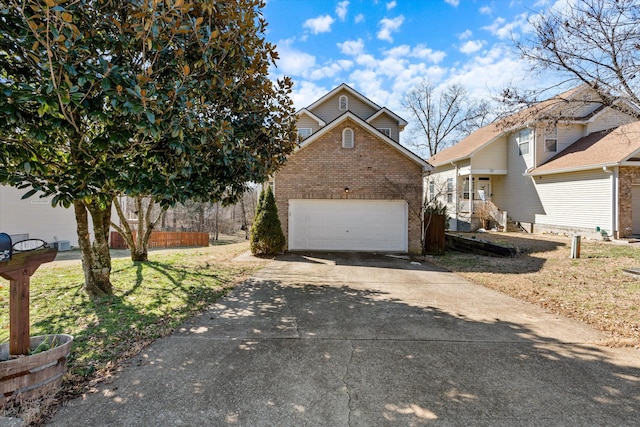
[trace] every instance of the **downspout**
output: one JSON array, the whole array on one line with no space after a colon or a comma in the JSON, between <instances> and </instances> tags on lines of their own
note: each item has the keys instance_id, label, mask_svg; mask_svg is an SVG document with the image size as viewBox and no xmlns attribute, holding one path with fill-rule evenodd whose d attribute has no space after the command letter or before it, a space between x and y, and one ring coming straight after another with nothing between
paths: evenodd
<instances>
[{"instance_id":1,"label":"downspout","mask_svg":"<svg viewBox=\"0 0 640 427\"><path fill-rule=\"evenodd\" d=\"M610 226L611 232L611 236L614 238L619 238L619 232L618 228L619 224L619 217L618 194L618 169L617 167L610 171L608 166L603 166L603 171L611 176L610 180L611 182L611 222Z\"/></svg>"},{"instance_id":2,"label":"downspout","mask_svg":"<svg viewBox=\"0 0 640 427\"><path fill-rule=\"evenodd\" d=\"M455 217L455 230L451 230L454 231L458 231L458 215L459 209L458 194L457 190L458 184L458 166L455 162L450 162L451 165L455 167L455 181L453 191L454 189L454 195Z\"/></svg>"}]
</instances>

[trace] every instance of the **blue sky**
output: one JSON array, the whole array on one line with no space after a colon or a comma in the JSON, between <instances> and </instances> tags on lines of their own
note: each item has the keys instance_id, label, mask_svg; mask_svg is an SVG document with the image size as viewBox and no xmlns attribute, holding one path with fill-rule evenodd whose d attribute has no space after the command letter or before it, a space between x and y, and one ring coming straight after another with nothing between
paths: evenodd
<instances>
[{"instance_id":1,"label":"blue sky","mask_svg":"<svg viewBox=\"0 0 640 427\"><path fill-rule=\"evenodd\" d=\"M509 84L524 87L541 86L543 79L528 72L529 66L518 58L510 37L521 37L527 30L527 18L552 5L551 0L268 0L263 12L268 23L267 40L276 44L280 57L276 68L271 70L272 76L288 75L295 81L293 99L297 109L305 107L341 83L345 82L381 106L385 106L408 120L410 115L400 105L401 95L425 78L440 86L458 82L465 86L473 96L488 98Z\"/></svg>"}]
</instances>

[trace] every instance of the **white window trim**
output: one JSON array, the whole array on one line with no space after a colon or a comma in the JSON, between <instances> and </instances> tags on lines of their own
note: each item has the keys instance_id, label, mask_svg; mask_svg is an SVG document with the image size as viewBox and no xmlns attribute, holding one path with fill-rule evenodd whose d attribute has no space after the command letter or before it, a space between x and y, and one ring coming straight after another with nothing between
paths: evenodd
<instances>
[{"instance_id":1,"label":"white window trim","mask_svg":"<svg viewBox=\"0 0 640 427\"><path fill-rule=\"evenodd\" d=\"M353 130L350 128L344 128L342 132L342 148L349 149L350 149L354 148L355 142L354 144L355 136ZM347 132L351 132L351 141L347 141L346 136Z\"/></svg>"},{"instance_id":2,"label":"white window trim","mask_svg":"<svg viewBox=\"0 0 640 427\"><path fill-rule=\"evenodd\" d=\"M378 128L379 131L384 134L388 137L391 137L391 128Z\"/></svg>"},{"instance_id":3,"label":"white window trim","mask_svg":"<svg viewBox=\"0 0 640 427\"><path fill-rule=\"evenodd\" d=\"M341 95L339 98L339 110L342 111L347 111L348 109L348 97L345 95ZM343 102L344 104L344 109L343 106Z\"/></svg>"},{"instance_id":4,"label":"white window trim","mask_svg":"<svg viewBox=\"0 0 640 427\"><path fill-rule=\"evenodd\" d=\"M312 134L313 132L312 128L298 128L298 135L302 138L306 138ZM308 130L308 134L307 132Z\"/></svg>"},{"instance_id":5,"label":"white window trim","mask_svg":"<svg viewBox=\"0 0 640 427\"><path fill-rule=\"evenodd\" d=\"M528 128L524 128L519 131L516 137L516 141L518 146L518 151L520 156L528 155L531 150L531 143L533 139L533 133L532 129ZM529 132L525 140L523 137L523 132ZM522 147L526 146L526 152L523 152Z\"/></svg>"}]
</instances>

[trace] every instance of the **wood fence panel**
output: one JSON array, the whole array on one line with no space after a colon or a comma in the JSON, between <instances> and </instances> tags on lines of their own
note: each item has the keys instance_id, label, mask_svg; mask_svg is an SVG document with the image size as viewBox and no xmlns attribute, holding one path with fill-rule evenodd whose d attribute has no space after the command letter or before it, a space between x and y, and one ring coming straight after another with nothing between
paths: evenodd
<instances>
[{"instance_id":1,"label":"wood fence panel","mask_svg":"<svg viewBox=\"0 0 640 427\"><path fill-rule=\"evenodd\" d=\"M431 215L427 214L425 217L425 253L432 255L441 255L445 253L445 235L446 215Z\"/></svg>"},{"instance_id":2,"label":"wood fence panel","mask_svg":"<svg viewBox=\"0 0 640 427\"><path fill-rule=\"evenodd\" d=\"M209 246L209 234L201 232L167 232L153 231L148 244L148 248L192 247L197 246ZM119 233L112 231L110 237L110 248L115 249L128 249L128 246L126 242ZM136 237L136 231L133 232L134 240Z\"/></svg>"}]
</instances>

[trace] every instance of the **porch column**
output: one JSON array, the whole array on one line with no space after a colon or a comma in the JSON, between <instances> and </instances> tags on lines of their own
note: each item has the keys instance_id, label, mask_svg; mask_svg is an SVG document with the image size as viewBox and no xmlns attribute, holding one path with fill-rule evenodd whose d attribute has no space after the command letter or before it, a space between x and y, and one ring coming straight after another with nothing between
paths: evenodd
<instances>
[{"instance_id":1,"label":"porch column","mask_svg":"<svg viewBox=\"0 0 640 427\"><path fill-rule=\"evenodd\" d=\"M474 214L474 207L473 205L474 195L473 174L470 172L468 180L469 184L469 213L470 225L471 227L473 212Z\"/></svg>"}]
</instances>

